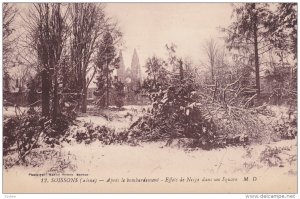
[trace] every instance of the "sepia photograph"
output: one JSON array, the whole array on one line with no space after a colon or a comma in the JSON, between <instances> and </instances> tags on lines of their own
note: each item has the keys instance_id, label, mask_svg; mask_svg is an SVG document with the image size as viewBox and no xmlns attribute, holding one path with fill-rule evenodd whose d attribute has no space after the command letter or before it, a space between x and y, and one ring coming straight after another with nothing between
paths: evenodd
<instances>
[{"instance_id":1,"label":"sepia photograph","mask_svg":"<svg viewBox=\"0 0 300 199\"><path fill-rule=\"evenodd\" d=\"M3 97L2 120L2 194L56 194L145 193L149 194L166 193L231 194L281 194L286 198L294 198L298 192L297 97L297 3L268 3L264 2L232 3L154 3L62 2L22 3L2 2L2 93Z\"/></svg>"}]
</instances>

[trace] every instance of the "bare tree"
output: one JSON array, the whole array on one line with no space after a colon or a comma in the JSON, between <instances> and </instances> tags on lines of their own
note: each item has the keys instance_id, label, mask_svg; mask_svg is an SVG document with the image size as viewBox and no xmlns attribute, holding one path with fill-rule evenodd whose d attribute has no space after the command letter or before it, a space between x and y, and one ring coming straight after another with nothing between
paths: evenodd
<instances>
[{"instance_id":1,"label":"bare tree","mask_svg":"<svg viewBox=\"0 0 300 199\"><path fill-rule=\"evenodd\" d=\"M3 3L3 19L3 64L4 70L6 70L12 61L12 58L11 58L13 51L13 46L16 42L16 38L14 36L13 38L13 33L15 30L13 27L13 23L15 19L15 17L17 13L17 9L13 4L7 3Z\"/></svg>"},{"instance_id":2,"label":"bare tree","mask_svg":"<svg viewBox=\"0 0 300 199\"><path fill-rule=\"evenodd\" d=\"M19 86L20 88L24 88L24 86L30 78L32 75L32 70L31 68L26 66L27 65L20 65L18 66L17 66L13 68L14 72L11 72L11 78L19 82Z\"/></svg>"},{"instance_id":3,"label":"bare tree","mask_svg":"<svg viewBox=\"0 0 300 199\"><path fill-rule=\"evenodd\" d=\"M40 69L42 80L42 115L48 117L50 116L50 102L52 102L52 116L54 119L57 117L58 107L58 88L57 73L60 66L63 49L65 45L66 35L67 31L66 22L66 10L64 16L62 13L61 3L41 3L39 4L34 4L34 7L30 10L26 20L27 20L30 42L31 47L37 52L38 64L41 69ZM51 96L51 91L53 91L53 96Z\"/></svg>"},{"instance_id":4,"label":"bare tree","mask_svg":"<svg viewBox=\"0 0 300 199\"><path fill-rule=\"evenodd\" d=\"M89 71L92 64L92 58L96 51L97 44L99 40L108 27L107 23L108 19L105 17L104 8L102 4L87 3L75 3L71 5L71 36L70 40L71 44L70 46L71 56L71 64L73 68L74 80L73 80L78 90L81 94L81 111L86 113L87 105L87 89L90 82L91 81L87 82L87 76ZM96 74L96 69L93 64L94 70L92 77Z\"/></svg>"},{"instance_id":5,"label":"bare tree","mask_svg":"<svg viewBox=\"0 0 300 199\"><path fill-rule=\"evenodd\" d=\"M203 47L204 52L206 55L208 59L208 67L209 65L212 81L216 80L215 79L215 69L217 61L218 51L218 47L217 43L214 39L210 38L212 39L206 41L205 45Z\"/></svg>"}]
</instances>

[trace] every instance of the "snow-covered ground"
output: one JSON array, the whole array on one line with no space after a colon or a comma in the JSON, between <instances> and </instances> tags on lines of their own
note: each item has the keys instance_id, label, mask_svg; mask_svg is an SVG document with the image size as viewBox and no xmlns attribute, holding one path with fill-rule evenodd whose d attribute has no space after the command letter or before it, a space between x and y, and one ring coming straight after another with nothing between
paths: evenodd
<instances>
[{"instance_id":1,"label":"snow-covered ground","mask_svg":"<svg viewBox=\"0 0 300 199\"><path fill-rule=\"evenodd\" d=\"M106 192L156 192L160 191L169 192L258 192L291 192L296 190L297 174L296 147L296 140L287 140L267 145L273 148L287 148L280 154L281 162L276 166L269 166L260 161L260 153L267 148L263 145L254 145L249 148L239 147L230 147L222 149L217 149L209 151L202 150L186 151L176 148L165 147L163 143L146 143L141 146L114 145L104 146L96 142L89 145L81 144L64 144L60 151L58 150L61 155L60 159L49 160L39 167L27 166L29 167L17 166L4 171L4 190L9 192L17 189L22 192ZM50 189L39 182L41 178L35 177L30 177L28 173L42 173L56 171L57 167L62 164L61 161L68 162L68 166L62 171L65 173L84 173L93 178L105 180L102 184L91 184L87 187L83 187L83 185L62 183L52 183L53 187ZM110 179L120 179L121 177L126 178L158 178L164 181L159 185L126 184L120 186L120 183L103 183ZM183 187L174 189L175 183L171 183L165 182L167 178L171 178L175 179L192 177L190 178L200 179L200 184L192 183L183 184ZM216 184L212 187L210 183L201 182L205 178L217 178L234 178L238 179L239 183L231 182L221 184L221 187ZM24 182L36 183L38 187L24 185ZM248 177L251 179L248 183L243 181L244 177ZM13 181L14 185L9 187L10 181ZM253 177L258 181L252 182ZM20 181L15 179L24 179ZM186 187L190 184L190 188Z\"/></svg>"},{"instance_id":2,"label":"snow-covered ground","mask_svg":"<svg viewBox=\"0 0 300 199\"><path fill-rule=\"evenodd\" d=\"M117 132L121 132L130 127L132 123L136 121L139 117L143 115L148 108L150 108L150 106L149 106L127 105L129 106L124 106L122 110L118 111L105 110L97 111L91 111L86 114L82 115L82 113L77 119L84 122L89 122L93 123L97 125L103 125L113 129ZM94 107L90 107L91 110Z\"/></svg>"},{"instance_id":3,"label":"snow-covered ground","mask_svg":"<svg viewBox=\"0 0 300 199\"><path fill-rule=\"evenodd\" d=\"M149 143L144 143L139 146L117 145L103 145L96 141L90 144L79 144L75 142L65 143L55 149L47 148L34 149L32 153L37 158L33 158L27 167L17 165L9 169L5 169L3 174L4 192L13 192L17 190L23 193L42 192L86 193L133 192L186 192L209 193L213 192L232 193L244 192L269 193L296 192L297 178L297 139L268 143L268 144L221 148L208 151L199 149L195 150L166 146L163 142ZM100 115L90 113L80 116L78 120L86 122L92 122L98 125L104 125L121 131L129 127L144 111L142 107L127 106L123 111L102 111ZM49 184L41 183L41 177L33 177L29 174L45 174L43 173L87 174L89 179L97 179L98 183L53 183ZM120 183L122 178L126 179L145 178L159 178L159 183ZM181 178L194 180L184 183L178 182ZM222 182L213 182L209 180L219 178ZM132 119L127 115L132 114ZM116 182L110 182L112 178ZM250 181L245 181L246 177Z\"/></svg>"}]
</instances>

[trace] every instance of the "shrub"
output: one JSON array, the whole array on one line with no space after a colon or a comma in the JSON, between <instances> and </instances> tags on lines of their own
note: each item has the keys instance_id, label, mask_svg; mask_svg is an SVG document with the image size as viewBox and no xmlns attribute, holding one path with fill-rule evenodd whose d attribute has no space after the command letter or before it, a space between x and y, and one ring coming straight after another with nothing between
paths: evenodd
<instances>
[{"instance_id":1,"label":"shrub","mask_svg":"<svg viewBox=\"0 0 300 199\"><path fill-rule=\"evenodd\" d=\"M282 158L281 160L280 154L283 150L283 149L279 147L272 148L269 146L267 146L266 149L261 152L260 157L260 161L265 164L266 164L271 167L277 166L281 164L282 162Z\"/></svg>"},{"instance_id":2,"label":"shrub","mask_svg":"<svg viewBox=\"0 0 300 199\"><path fill-rule=\"evenodd\" d=\"M193 146L208 149L222 145L222 141L218 137L216 133L216 126L212 118L213 117L206 117L201 109L197 104L196 101L198 97L195 91L193 82L191 78L181 79L176 76L174 76L168 87L161 87L155 92L150 93L151 100L153 101L152 106L152 114L142 117L132 125L129 131L136 136L139 136L141 140L145 141L164 140L170 140L180 138L186 138L195 139Z\"/></svg>"},{"instance_id":3,"label":"shrub","mask_svg":"<svg viewBox=\"0 0 300 199\"><path fill-rule=\"evenodd\" d=\"M278 120L273 127L273 130L278 137L282 139L294 139L297 134L297 126L295 121L294 120L290 120L282 118L283 119Z\"/></svg>"},{"instance_id":4,"label":"shrub","mask_svg":"<svg viewBox=\"0 0 300 199\"><path fill-rule=\"evenodd\" d=\"M19 122L17 118L15 117L11 118L6 118L3 122L3 151L5 156L7 154L9 149L15 144L16 140L17 133L16 129L18 125Z\"/></svg>"},{"instance_id":5,"label":"shrub","mask_svg":"<svg viewBox=\"0 0 300 199\"><path fill-rule=\"evenodd\" d=\"M3 133L4 137L3 145L4 151L4 155L6 155L12 147L16 145L16 148L18 152L19 156L19 158L25 161L25 157L26 153L32 149L32 148L37 147L37 141L44 126L45 118L41 118L36 114L28 114L30 115L25 115L21 117L19 117L9 118L4 121Z\"/></svg>"},{"instance_id":6,"label":"shrub","mask_svg":"<svg viewBox=\"0 0 300 199\"><path fill-rule=\"evenodd\" d=\"M38 139L42 137L44 142L52 147L56 144L60 145L59 139L66 133L69 126L73 120L68 116L64 115L60 115L55 121L44 117L41 117L37 111L17 117L9 118L4 120L3 133L4 138L3 141L3 145L4 155L7 155L9 151L12 151L12 149L16 149L18 153L19 159L25 162L25 156L34 148L38 147L40 143Z\"/></svg>"},{"instance_id":7,"label":"shrub","mask_svg":"<svg viewBox=\"0 0 300 199\"><path fill-rule=\"evenodd\" d=\"M103 144L108 145L118 143L122 143L127 141L127 134L125 133L116 133L114 130L104 126L93 125L93 123L84 123L82 127L80 128L76 128L72 130L73 138L75 138L76 142L80 143L84 142L85 144L89 144L96 141L100 141Z\"/></svg>"},{"instance_id":8,"label":"shrub","mask_svg":"<svg viewBox=\"0 0 300 199\"><path fill-rule=\"evenodd\" d=\"M218 136L222 136L227 139L225 139L225 145L232 145L247 144L250 142L261 142L265 139L266 135L266 130L265 125L259 117L259 115L256 111L252 111L248 109L241 108L229 106L226 108L220 109L216 111L214 109L218 108L211 108L212 113L216 113L212 116L215 122Z\"/></svg>"}]
</instances>

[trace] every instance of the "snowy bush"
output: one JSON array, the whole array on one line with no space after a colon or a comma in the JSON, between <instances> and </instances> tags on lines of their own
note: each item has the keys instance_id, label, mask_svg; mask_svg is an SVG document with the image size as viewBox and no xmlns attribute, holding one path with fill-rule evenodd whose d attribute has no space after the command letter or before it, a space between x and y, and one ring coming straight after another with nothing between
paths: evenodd
<instances>
[{"instance_id":1,"label":"snowy bush","mask_svg":"<svg viewBox=\"0 0 300 199\"><path fill-rule=\"evenodd\" d=\"M16 129L19 121L18 120L15 116L14 118L6 118L3 122L3 143L4 155L6 155L9 149L15 144L16 140L15 138L16 138L17 133L15 129Z\"/></svg>"},{"instance_id":2,"label":"snowy bush","mask_svg":"<svg viewBox=\"0 0 300 199\"><path fill-rule=\"evenodd\" d=\"M228 107L224 109L218 109L217 113L213 116L216 126L217 131L219 136L224 136L225 140L224 144L229 145L247 144L250 142L260 142L268 138L263 138L268 135L266 135L266 129L265 125L261 119L259 118L259 114L255 111L251 111L248 109L239 108L235 107ZM212 110L216 108L212 108Z\"/></svg>"},{"instance_id":3,"label":"snowy bush","mask_svg":"<svg viewBox=\"0 0 300 199\"><path fill-rule=\"evenodd\" d=\"M3 133L4 137L3 143L4 149L4 155L5 155L9 152L11 148L15 148L18 152L19 158L23 161L25 161L25 156L32 148L37 147L37 142L43 128L43 123L45 122L45 118L41 118L36 114L28 114L30 115L25 115L21 117L9 118L4 121Z\"/></svg>"},{"instance_id":4,"label":"snowy bush","mask_svg":"<svg viewBox=\"0 0 300 199\"><path fill-rule=\"evenodd\" d=\"M283 159L282 154L284 151L288 151L292 150L288 147L272 147L268 146L261 152L260 157L260 162L261 162L271 167L278 166L283 166L284 159Z\"/></svg>"},{"instance_id":5,"label":"snowy bush","mask_svg":"<svg viewBox=\"0 0 300 199\"><path fill-rule=\"evenodd\" d=\"M297 134L297 123L296 119L292 119L282 118L281 119L277 121L273 127L274 132L279 138L284 139L294 139Z\"/></svg>"},{"instance_id":6,"label":"snowy bush","mask_svg":"<svg viewBox=\"0 0 300 199\"><path fill-rule=\"evenodd\" d=\"M207 149L223 146L228 142L232 144L237 143L243 143L246 139L243 140L241 136L229 139L225 136L221 136L217 134L217 127L213 117L208 115L204 109L204 107L199 106L201 98L196 92L197 86L194 73L190 64L177 57L175 54L175 46L166 47L169 53L169 59L166 61L154 57L148 60L146 65L147 69L148 77L144 83L144 88L148 94L152 102L152 108L151 115L147 115L142 117L129 128L130 134L138 135L140 139L145 141L162 140L168 140L169 143L174 139L181 139L186 138L194 140L192 146ZM166 70L167 66L172 66L173 72Z\"/></svg>"},{"instance_id":7,"label":"snowy bush","mask_svg":"<svg viewBox=\"0 0 300 199\"><path fill-rule=\"evenodd\" d=\"M80 143L84 142L85 144L89 144L93 142L98 141L102 143L103 144L108 145L112 144L125 142L127 139L127 134L125 133L117 133L112 129L109 128L105 126L101 126L95 125L92 123L84 123L82 127L72 129L73 138L75 138L76 142Z\"/></svg>"},{"instance_id":8,"label":"snowy bush","mask_svg":"<svg viewBox=\"0 0 300 199\"><path fill-rule=\"evenodd\" d=\"M31 151L33 149L37 147L44 142L52 147L55 147L55 144L60 145L60 141L59 140L66 132L73 120L73 119L68 116L64 115L60 115L56 120L48 119L44 117L40 117L39 112L35 112L31 114L25 114L18 117L9 118L4 121L3 132L4 137L3 142L4 155L6 155L10 152L18 151L19 161L25 162L25 158Z\"/></svg>"},{"instance_id":9,"label":"snowy bush","mask_svg":"<svg viewBox=\"0 0 300 199\"><path fill-rule=\"evenodd\" d=\"M140 139L145 141L162 140L167 140L181 138L187 138L196 139L197 141L195 146L207 149L215 147L222 143L218 141L216 133L216 127L213 120L204 116L202 111L196 103L197 97L192 79L189 77L182 79L176 74L171 77L170 84L166 87L162 87L156 92L152 92L150 95L152 102L152 115L143 117L141 118L131 126L130 131L136 133L140 133Z\"/></svg>"}]
</instances>

